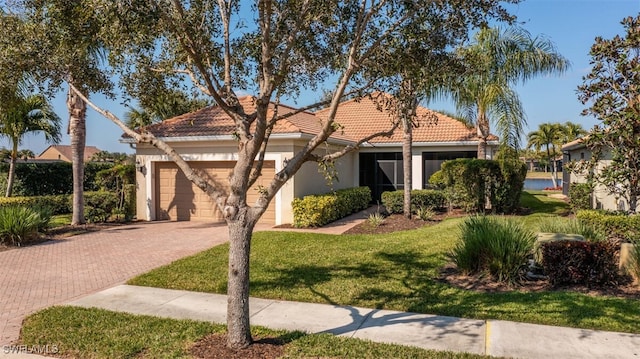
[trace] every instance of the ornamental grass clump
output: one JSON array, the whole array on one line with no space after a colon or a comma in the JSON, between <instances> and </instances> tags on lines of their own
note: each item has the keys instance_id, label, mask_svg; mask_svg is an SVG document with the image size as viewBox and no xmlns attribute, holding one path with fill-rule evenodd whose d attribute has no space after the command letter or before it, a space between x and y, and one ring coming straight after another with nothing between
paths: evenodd
<instances>
[{"instance_id":1,"label":"ornamental grass clump","mask_svg":"<svg viewBox=\"0 0 640 359\"><path fill-rule=\"evenodd\" d=\"M465 220L460 226L461 234L460 240L454 248L450 257L461 271L468 274L474 274L484 272L490 273L497 281L514 283L519 281L526 267L527 261L532 254L536 238L534 233L525 229L522 225L512 220L490 216L473 216Z\"/></svg>"},{"instance_id":2,"label":"ornamental grass clump","mask_svg":"<svg viewBox=\"0 0 640 359\"><path fill-rule=\"evenodd\" d=\"M19 246L37 237L39 232L43 231L48 227L51 216L51 211L45 208L18 206L9 206L0 208L0 242L6 244Z\"/></svg>"}]
</instances>

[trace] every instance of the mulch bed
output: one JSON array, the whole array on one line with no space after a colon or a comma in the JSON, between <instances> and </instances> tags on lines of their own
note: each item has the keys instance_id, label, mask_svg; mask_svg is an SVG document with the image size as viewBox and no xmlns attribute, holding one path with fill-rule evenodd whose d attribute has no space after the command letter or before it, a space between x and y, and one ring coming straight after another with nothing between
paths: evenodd
<instances>
[{"instance_id":1,"label":"mulch bed","mask_svg":"<svg viewBox=\"0 0 640 359\"><path fill-rule=\"evenodd\" d=\"M640 286L635 285L629 281L621 283L617 286L591 288L583 285L561 286L554 287L546 280L523 280L517 284L502 283L496 282L489 274L467 275L461 274L452 262L441 268L438 280L442 282L457 288L483 293L490 293L511 292L515 291L526 292L563 291L574 292L594 296L606 296L630 299L640 299Z\"/></svg>"},{"instance_id":2,"label":"mulch bed","mask_svg":"<svg viewBox=\"0 0 640 359\"><path fill-rule=\"evenodd\" d=\"M274 359L283 356L286 346L283 340L275 338L254 338L254 343L245 349L237 350L231 349L226 346L227 340L227 336L223 334L212 334L203 338L194 344L190 350L190 354L197 358L206 359Z\"/></svg>"},{"instance_id":3,"label":"mulch bed","mask_svg":"<svg viewBox=\"0 0 640 359\"><path fill-rule=\"evenodd\" d=\"M376 227L372 225L366 220L343 233L346 234L383 234L420 228L436 224L444 219L463 216L466 214L459 210L455 210L451 212L437 212L435 216L429 221L425 221L415 218L409 219L400 214L394 214L387 216L382 224Z\"/></svg>"}]
</instances>

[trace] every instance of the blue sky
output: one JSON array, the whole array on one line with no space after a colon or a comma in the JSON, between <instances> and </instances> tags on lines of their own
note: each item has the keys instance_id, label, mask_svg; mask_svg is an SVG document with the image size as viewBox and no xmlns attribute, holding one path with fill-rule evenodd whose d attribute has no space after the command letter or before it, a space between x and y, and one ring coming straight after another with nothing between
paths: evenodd
<instances>
[{"instance_id":1,"label":"blue sky","mask_svg":"<svg viewBox=\"0 0 640 359\"><path fill-rule=\"evenodd\" d=\"M526 132L537 129L538 125L545 122L561 122L570 121L580 123L587 129L592 128L598 121L593 118L579 116L584 107L577 99L576 89L582 82L582 77L589 72L589 50L596 36L611 38L617 34L624 34L620 21L626 16L637 16L640 11L640 0L526 0L522 3L511 7L512 12L517 15L522 26L534 35L544 35L552 40L561 54L570 60L571 68L564 75L541 77L531 80L517 88L527 115L528 126ZM87 121L87 144L112 152L134 152L129 146L118 142L122 131L115 125L92 110L88 110ZM38 154L48 146L42 135L26 136L20 149L28 148ZM95 96L96 103L122 118L126 109L116 101L111 101ZM66 130L68 117L64 100L66 96L62 93L52 100L55 110L62 119ZM438 101L426 104L431 109L454 111L454 104L448 101ZM69 144L69 137L65 134L60 144ZM296 101L299 105L309 102L301 98ZM0 146L8 147L7 140L1 140ZM320 96L315 96L310 100L315 100Z\"/></svg>"}]
</instances>

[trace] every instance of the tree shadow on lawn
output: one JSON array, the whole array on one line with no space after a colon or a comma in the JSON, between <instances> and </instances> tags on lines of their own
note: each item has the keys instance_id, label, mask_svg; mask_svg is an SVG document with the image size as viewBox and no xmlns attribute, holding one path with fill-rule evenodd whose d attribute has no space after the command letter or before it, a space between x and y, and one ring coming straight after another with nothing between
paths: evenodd
<instances>
[{"instance_id":1,"label":"tree shadow on lawn","mask_svg":"<svg viewBox=\"0 0 640 359\"><path fill-rule=\"evenodd\" d=\"M525 191L521 193L520 202L521 206L529 209L533 213L542 213L559 215L564 216L568 215L570 212L570 208L565 202L558 200L543 201L539 198L548 197L544 194L533 194Z\"/></svg>"}]
</instances>

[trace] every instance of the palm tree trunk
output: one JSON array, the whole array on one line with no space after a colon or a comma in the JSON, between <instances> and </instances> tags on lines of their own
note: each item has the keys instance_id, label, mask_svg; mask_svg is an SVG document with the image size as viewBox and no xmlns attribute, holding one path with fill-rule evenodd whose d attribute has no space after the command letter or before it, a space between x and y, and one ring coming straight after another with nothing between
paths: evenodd
<instances>
[{"instance_id":1,"label":"palm tree trunk","mask_svg":"<svg viewBox=\"0 0 640 359\"><path fill-rule=\"evenodd\" d=\"M8 175L6 193L6 197L11 197L14 183L15 175L15 170L17 158L17 149L18 151L17 141L13 141L11 154L9 171Z\"/></svg>"},{"instance_id":2,"label":"palm tree trunk","mask_svg":"<svg viewBox=\"0 0 640 359\"><path fill-rule=\"evenodd\" d=\"M71 225L85 224L84 211L84 198L83 194L84 174L84 152L86 141L86 104L69 88L67 100L67 105L70 117L69 120L69 131L71 143L73 182L73 211Z\"/></svg>"},{"instance_id":3,"label":"palm tree trunk","mask_svg":"<svg viewBox=\"0 0 640 359\"><path fill-rule=\"evenodd\" d=\"M477 124L476 128L477 130L478 144L477 159L487 159L487 139L490 133L490 127L488 119L483 111L479 111L477 120Z\"/></svg>"},{"instance_id":4,"label":"palm tree trunk","mask_svg":"<svg viewBox=\"0 0 640 359\"><path fill-rule=\"evenodd\" d=\"M554 160L552 165L551 163L552 159L551 158L551 153L549 148L549 144L547 144L547 154L549 161L549 165L551 169L551 177L553 188L555 188L557 187L556 182L556 176L555 172L556 172L555 166L555 162Z\"/></svg>"}]
</instances>

